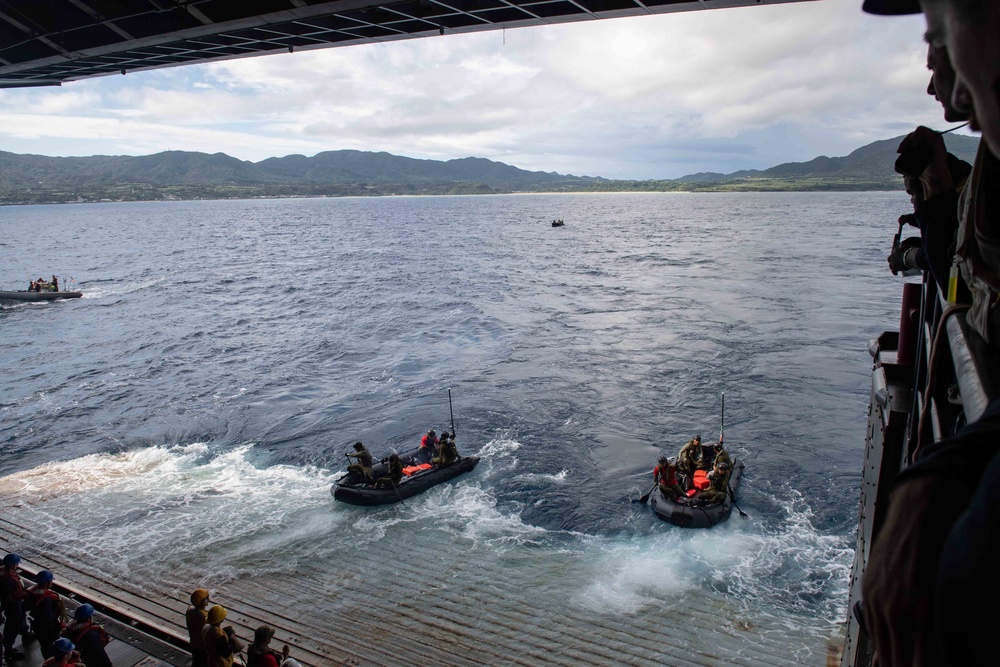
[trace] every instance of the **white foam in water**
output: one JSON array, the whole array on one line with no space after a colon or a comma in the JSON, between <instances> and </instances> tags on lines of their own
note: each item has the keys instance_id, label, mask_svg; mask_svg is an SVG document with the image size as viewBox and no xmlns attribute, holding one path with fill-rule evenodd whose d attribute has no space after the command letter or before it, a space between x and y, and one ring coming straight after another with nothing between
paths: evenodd
<instances>
[{"instance_id":1,"label":"white foam in water","mask_svg":"<svg viewBox=\"0 0 1000 667\"><path fill-rule=\"evenodd\" d=\"M562 484L566 482L567 477L571 471L564 469L559 472L554 474L534 473L527 473L515 476L515 479L522 481L533 482L546 482L554 484Z\"/></svg>"},{"instance_id":2,"label":"white foam in water","mask_svg":"<svg viewBox=\"0 0 1000 667\"><path fill-rule=\"evenodd\" d=\"M656 521L648 534L608 537L549 530L523 522L518 509L501 509L490 480L516 469L519 442L503 435L484 445L478 454L484 458L473 472L395 505L362 509L334 502L328 489L340 472L306 466L254 465L265 453L251 443L217 454L204 444L146 448L119 454L100 454L42 466L0 479L0 499L9 499L23 525L34 527L41 544L57 545L63 553L86 553L86 562L141 589L149 581L223 584L247 576L295 572L299 566L342 562L370 544L381 543L380 552L395 553L408 547L433 551L439 549L503 576L541 581L543 594L525 591L525 596L557 594L590 614L636 614L645 607L681 605L691 591L705 591L753 618L772 617L776 622L796 624L799 617L815 619L817 600L830 600L825 616L831 624L842 619L836 601L845 598L850 547L842 536L823 536L812 526L810 511L801 496L787 490L787 520L772 530L736 516L711 530L685 530ZM546 476L559 484L568 471Z\"/></svg>"},{"instance_id":3,"label":"white foam in water","mask_svg":"<svg viewBox=\"0 0 1000 667\"><path fill-rule=\"evenodd\" d=\"M571 600L574 604L594 611L633 614L646 604L661 604L663 600L675 600L678 605L683 604L683 593L697 587L698 579L692 572L690 562L685 556L685 548L691 540L679 539L676 531L669 536L657 536L638 541L631 539L627 542L598 539L592 540L588 551L595 552L580 560L586 564L587 570L581 573L581 591Z\"/></svg>"},{"instance_id":4,"label":"white foam in water","mask_svg":"<svg viewBox=\"0 0 1000 667\"><path fill-rule=\"evenodd\" d=\"M408 524L415 530L431 530L444 532L473 546L487 547L499 553L529 542L543 540L547 530L523 523L518 513L506 514L497 509L497 499L491 494L489 480L497 474L505 476L518 465L514 455L521 444L505 436L489 441L475 454L482 458L473 473L460 476L454 481L434 487L420 495L407 499L403 506L397 505L382 510L368 511L355 523L360 540L367 542L383 539L393 527Z\"/></svg>"},{"instance_id":5,"label":"white foam in water","mask_svg":"<svg viewBox=\"0 0 1000 667\"><path fill-rule=\"evenodd\" d=\"M518 467L518 459L514 454L522 446L508 434L501 434L485 444L475 455L482 459L475 469L477 477L484 479L488 479L498 475L507 476Z\"/></svg>"},{"instance_id":6,"label":"white foam in water","mask_svg":"<svg viewBox=\"0 0 1000 667\"><path fill-rule=\"evenodd\" d=\"M232 563L257 554L262 544L274 544L272 532L284 532L279 541L294 540L298 523L291 518L312 508L330 506L331 473L317 468L276 465L260 469L251 464L252 443L212 457L205 444L147 448L119 454L96 454L65 462L51 463L0 480L0 495L16 498L21 516L30 515L30 524L37 524L42 540L71 548L85 549L93 562L112 574L125 575L133 566L142 569L161 561L165 552L178 560L194 552L205 554L219 548L230 565L216 576L235 575Z\"/></svg>"},{"instance_id":7,"label":"white foam in water","mask_svg":"<svg viewBox=\"0 0 1000 667\"><path fill-rule=\"evenodd\" d=\"M126 282L118 282L110 284L93 284L89 285L79 284L73 286L73 290L82 292L84 298L97 299L120 296L167 284L168 280L167 274L156 277Z\"/></svg>"}]
</instances>

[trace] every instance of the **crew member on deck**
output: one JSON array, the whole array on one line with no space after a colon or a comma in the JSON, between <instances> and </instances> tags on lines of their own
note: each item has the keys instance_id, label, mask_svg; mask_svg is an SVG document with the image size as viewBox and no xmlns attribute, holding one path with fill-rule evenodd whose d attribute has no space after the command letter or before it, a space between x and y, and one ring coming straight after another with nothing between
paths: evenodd
<instances>
[{"instance_id":1,"label":"crew member on deck","mask_svg":"<svg viewBox=\"0 0 1000 667\"><path fill-rule=\"evenodd\" d=\"M276 630L266 625L262 625L255 630L254 641L247 651L247 660L246 667L279 667L289 660L290 647L285 643L280 653L270 648L270 643Z\"/></svg>"},{"instance_id":2,"label":"crew member on deck","mask_svg":"<svg viewBox=\"0 0 1000 667\"><path fill-rule=\"evenodd\" d=\"M86 603L79 606L75 611L74 616L75 620L64 631L64 636L76 645L83 663L86 667L112 667L112 663L105 649L111 639L101 625L95 623L93 619L95 611L92 605Z\"/></svg>"},{"instance_id":3,"label":"crew member on deck","mask_svg":"<svg viewBox=\"0 0 1000 667\"><path fill-rule=\"evenodd\" d=\"M354 444L355 453L349 453L345 456L357 459L357 463L349 465L347 468L348 473L355 473L359 475L365 483L374 483L371 472L373 461L372 457L365 447L362 442L359 441Z\"/></svg>"},{"instance_id":4,"label":"crew member on deck","mask_svg":"<svg viewBox=\"0 0 1000 667\"><path fill-rule=\"evenodd\" d=\"M207 667L207 654L202 633L207 623L207 606L210 601L210 594L208 590L203 588L197 588L190 596L191 604L186 613L186 623L189 635L192 663L192 667Z\"/></svg>"},{"instance_id":5,"label":"crew member on deck","mask_svg":"<svg viewBox=\"0 0 1000 667\"><path fill-rule=\"evenodd\" d=\"M23 609L24 589L17 570L21 560L18 554L6 554L2 561L3 569L0 575L0 606L5 620L3 631L3 649L0 653L8 662L25 658L24 652L13 648L14 641L19 634L24 635L27 631L25 614Z\"/></svg>"},{"instance_id":6,"label":"crew member on deck","mask_svg":"<svg viewBox=\"0 0 1000 667\"><path fill-rule=\"evenodd\" d=\"M82 664L80 661L80 654L76 651L73 643L68 639L63 637L56 640L47 648L52 655L43 662L42 667L78 667Z\"/></svg>"},{"instance_id":7,"label":"crew member on deck","mask_svg":"<svg viewBox=\"0 0 1000 667\"><path fill-rule=\"evenodd\" d=\"M227 610L219 604L209 608L207 619L208 623L203 632L203 637L208 657L209 667L233 667L235 655L242 651L244 644L236 635L233 626L220 627L227 616Z\"/></svg>"},{"instance_id":8,"label":"crew member on deck","mask_svg":"<svg viewBox=\"0 0 1000 667\"><path fill-rule=\"evenodd\" d=\"M53 275L52 278L52 290L53 292L57 292L59 291L58 280L57 276Z\"/></svg>"},{"instance_id":9,"label":"crew member on deck","mask_svg":"<svg viewBox=\"0 0 1000 667\"><path fill-rule=\"evenodd\" d=\"M50 589L55 575L49 570L41 570L36 576L36 585L26 593L26 610L31 618L31 629L38 641L41 654L45 659L53 656L53 644L60 636L64 626L64 621L67 617L65 607L58 593Z\"/></svg>"}]
</instances>

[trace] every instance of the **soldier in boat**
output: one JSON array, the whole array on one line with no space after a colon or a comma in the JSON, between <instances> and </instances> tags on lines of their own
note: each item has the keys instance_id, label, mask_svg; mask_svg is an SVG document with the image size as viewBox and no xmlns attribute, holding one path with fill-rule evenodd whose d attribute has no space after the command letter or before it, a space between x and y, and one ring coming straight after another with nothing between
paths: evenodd
<instances>
[{"instance_id":1,"label":"soldier in boat","mask_svg":"<svg viewBox=\"0 0 1000 667\"><path fill-rule=\"evenodd\" d=\"M701 436L699 434L683 446L678 454L677 461L678 469L681 473L689 478L693 477L694 471L700 468L702 460L702 455Z\"/></svg>"},{"instance_id":2,"label":"soldier in boat","mask_svg":"<svg viewBox=\"0 0 1000 667\"><path fill-rule=\"evenodd\" d=\"M676 463L665 456L660 456L657 465L654 469L654 481L658 483L658 488L666 499L677 501L680 499L686 499L686 495L678 481Z\"/></svg>"},{"instance_id":3,"label":"soldier in boat","mask_svg":"<svg viewBox=\"0 0 1000 667\"><path fill-rule=\"evenodd\" d=\"M443 432L438 447L438 455L431 459L431 463L435 465L449 465L459 458L456 445L453 436L447 432Z\"/></svg>"},{"instance_id":4,"label":"soldier in boat","mask_svg":"<svg viewBox=\"0 0 1000 667\"><path fill-rule=\"evenodd\" d=\"M719 462L715 466L707 475L711 485L706 489L699 491L695 497L699 504L709 505L724 501L727 495L728 483L732 466L724 462Z\"/></svg>"},{"instance_id":5,"label":"soldier in boat","mask_svg":"<svg viewBox=\"0 0 1000 667\"><path fill-rule=\"evenodd\" d=\"M417 457L422 462L429 462L436 452L439 441L435 430L431 429L422 437Z\"/></svg>"},{"instance_id":6,"label":"soldier in boat","mask_svg":"<svg viewBox=\"0 0 1000 667\"><path fill-rule=\"evenodd\" d=\"M402 479L403 471L403 466L398 454L394 452L388 457L387 468L388 475L378 478L375 482L375 487L380 488L390 486L398 486Z\"/></svg>"},{"instance_id":7,"label":"soldier in boat","mask_svg":"<svg viewBox=\"0 0 1000 667\"><path fill-rule=\"evenodd\" d=\"M724 448L722 436L720 434L720 439L713 447L713 453L712 468L714 468L718 463L723 462L728 464L731 468L733 464L730 454Z\"/></svg>"},{"instance_id":8,"label":"soldier in boat","mask_svg":"<svg viewBox=\"0 0 1000 667\"><path fill-rule=\"evenodd\" d=\"M355 453L346 453L347 458L357 458L357 463L348 465L347 469L348 473L355 473L359 475L364 483L374 483L371 472L373 464L373 459L371 455L365 447L362 442L359 441L354 444Z\"/></svg>"}]
</instances>

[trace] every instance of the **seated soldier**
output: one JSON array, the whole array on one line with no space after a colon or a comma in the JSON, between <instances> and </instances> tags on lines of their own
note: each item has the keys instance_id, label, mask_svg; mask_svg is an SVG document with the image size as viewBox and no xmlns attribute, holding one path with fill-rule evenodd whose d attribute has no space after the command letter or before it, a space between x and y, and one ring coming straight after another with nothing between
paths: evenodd
<instances>
[{"instance_id":1,"label":"seated soldier","mask_svg":"<svg viewBox=\"0 0 1000 667\"><path fill-rule=\"evenodd\" d=\"M422 437L419 449L417 455L417 459L425 463L430 461L437 451L438 439L435 430L431 429Z\"/></svg>"},{"instance_id":2,"label":"seated soldier","mask_svg":"<svg viewBox=\"0 0 1000 667\"><path fill-rule=\"evenodd\" d=\"M364 446L362 442L359 441L354 444L355 453L349 453L345 456L357 459L357 463L348 465L347 469L348 473L354 473L361 477L363 483L371 483L374 481L371 474L373 462L373 458Z\"/></svg>"},{"instance_id":3,"label":"seated soldier","mask_svg":"<svg viewBox=\"0 0 1000 667\"><path fill-rule=\"evenodd\" d=\"M702 454L701 441L701 436L697 435L682 447L678 455L677 460L678 470L688 477L693 476L694 471L700 467Z\"/></svg>"},{"instance_id":4,"label":"seated soldier","mask_svg":"<svg viewBox=\"0 0 1000 667\"><path fill-rule=\"evenodd\" d=\"M714 446L714 457L712 464L713 469L718 463L723 462L732 467L732 460L730 454L724 448L722 436L720 434L720 439Z\"/></svg>"},{"instance_id":5,"label":"seated soldier","mask_svg":"<svg viewBox=\"0 0 1000 667\"><path fill-rule=\"evenodd\" d=\"M710 484L709 488L703 490L698 492L695 497L700 504L713 504L724 501L728 493L728 482L730 474L731 466L723 462L719 462L708 474Z\"/></svg>"},{"instance_id":6,"label":"seated soldier","mask_svg":"<svg viewBox=\"0 0 1000 667\"><path fill-rule=\"evenodd\" d=\"M659 456L658 463L654 471L654 481L656 481L660 490L664 497L670 500L686 499L687 497L677 478L677 468L676 463L664 456Z\"/></svg>"},{"instance_id":7,"label":"seated soldier","mask_svg":"<svg viewBox=\"0 0 1000 667\"><path fill-rule=\"evenodd\" d=\"M375 482L375 486L379 488L390 486L398 486L402 478L403 472L403 466L397 453L393 453L388 457L387 476L379 477Z\"/></svg>"},{"instance_id":8,"label":"seated soldier","mask_svg":"<svg viewBox=\"0 0 1000 667\"><path fill-rule=\"evenodd\" d=\"M443 432L438 447L438 455L431 459L432 465L449 465L458 459L458 454L454 438L447 432Z\"/></svg>"}]
</instances>

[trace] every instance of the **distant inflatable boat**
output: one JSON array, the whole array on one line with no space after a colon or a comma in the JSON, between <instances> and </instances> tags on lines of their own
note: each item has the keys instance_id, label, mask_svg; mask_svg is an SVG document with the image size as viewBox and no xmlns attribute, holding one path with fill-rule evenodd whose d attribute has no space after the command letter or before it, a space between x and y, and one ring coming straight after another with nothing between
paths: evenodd
<instances>
[{"instance_id":1,"label":"distant inflatable boat","mask_svg":"<svg viewBox=\"0 0 1000 667\"><path fill-rule=\"evenodd\" d=\"M690 499L684 499L680 502L667 499L658 489L654 490L650 501L650 505L658 518L681 527L700 528L708 528L727 520L731 514L744 465L740 460L735 459L730 477L729 484L730 491L724 501L708 505L701 505Z\"/></svg>"},{"instance_id":2,"label":"distant inflatable boat","mask_svg":"<svg viewBox=\"0 0 1000 667\"><path fill-rule=\"evenodd\" d=\"M82 297L82 292L74 291L62 291L58 292L52 291L45 291L37 292L24 290L18 291L4 291L0 290L0 300L33 301L52 301L56 300L78 298Z\"/></svg>"},{"instance_id":3,"label":"distant inflatable boat","mask_svg":"<svg viewBox=\"0 0 1000 667\"><path fill-rule=\"evenodd\" d=\"M451 464L438 466L425 462L421 456L419 447L399 454L403 467L404 474L400 482L395 486L377 487L364 483L362 477L353 472L347 474L335 482L330 490L335 500L354 505L365 506L372 506L396 503L423 492L436 485L450 480L473 469L479 461L479 457L471 456L461 457ZM388 466L386 462L376 462L372 469L372 475L375 479L388 476Z\"/></svg>"},{"instance_id":4,"label":"distant inflatable boat","mask_svg":"<svg viewBox=\"0 0 1000 667\"><path fill-rule=\"evenodd\" d=\"M562 220L553 220L551 224L552 227L560 227L564 225L564 221Z\"/></svg>"}]
</instances>

